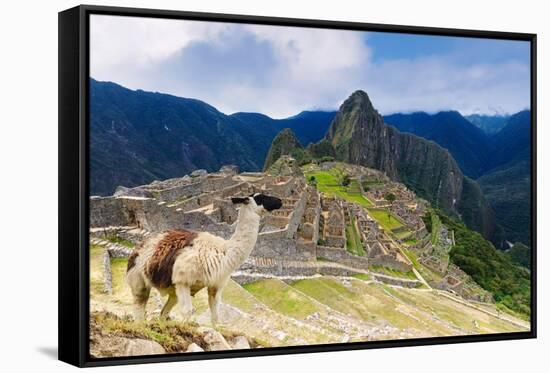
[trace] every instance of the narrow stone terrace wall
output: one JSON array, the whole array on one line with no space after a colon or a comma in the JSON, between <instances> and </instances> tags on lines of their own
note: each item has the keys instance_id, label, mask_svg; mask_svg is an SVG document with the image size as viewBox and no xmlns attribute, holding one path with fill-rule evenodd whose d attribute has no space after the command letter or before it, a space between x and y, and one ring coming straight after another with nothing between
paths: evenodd
<instances>
[{"instance_id":1,"label":"narrow stone terrace wall","mask_svg":"<svg viewBox=\"0 0 550 373\"><path fill-rule=\"evenodd\" d=\"M365 257L356 256L351 254L344 249L318 245L316 253L317 257L323 258L332 261L342 264L351 266L367 270L369 265L369 259Z\"/></svg>"}]
</instances>

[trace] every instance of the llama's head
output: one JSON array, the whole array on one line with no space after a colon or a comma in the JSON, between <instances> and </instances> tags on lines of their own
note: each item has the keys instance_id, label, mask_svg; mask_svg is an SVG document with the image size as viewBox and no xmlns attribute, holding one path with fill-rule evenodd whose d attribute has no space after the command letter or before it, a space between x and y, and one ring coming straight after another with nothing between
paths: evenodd
<instances>
[{"instance_id":1,"label":"llama's head","mask_svg":"<svg viewBox=\"0 0 550 373\"><path fill-rule=\"evenodd\" d=\"M256 193L248 197L234 197L231 199L233 204L242 204L253 209L257 213L262 216L265 212L269 212L278 209L282 207L282 200L279 198L259 193Z\"/></svg>"}]
</instances>

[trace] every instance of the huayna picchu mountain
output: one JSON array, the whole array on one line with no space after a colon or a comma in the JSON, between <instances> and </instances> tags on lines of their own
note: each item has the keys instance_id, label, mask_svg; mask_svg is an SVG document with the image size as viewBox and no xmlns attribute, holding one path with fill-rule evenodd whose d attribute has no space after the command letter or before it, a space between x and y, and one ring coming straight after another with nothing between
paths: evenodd
<instances>
[{"instance_id":1,"label":"huayna picchu mountain","mask_svg":"<svg viewBox=\"0 0 550 373\"><path fill-rule=\"evenodd\" d=\"M488 239L493 235L495 228L492 210L484 197L478 184L464 175L450 152L433 142L408 133L403 133L391 126L386 125L382 117L374 108L367 94L363 91L356 91L342 104L325 137L333 146L338 160L377 169L386 173L388 177L403 183L416 192L419 196L428 200L437 208L461 217L468 226L482 233Z\"/></svg>"}]
</instances>

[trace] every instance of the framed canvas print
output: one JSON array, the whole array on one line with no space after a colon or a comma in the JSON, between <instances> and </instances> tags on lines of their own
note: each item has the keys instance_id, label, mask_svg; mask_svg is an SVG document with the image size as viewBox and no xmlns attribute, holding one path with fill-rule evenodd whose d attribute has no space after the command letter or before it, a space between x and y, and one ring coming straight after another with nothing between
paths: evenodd
<instances>
[{"instance_id":1,"label":"framed canvas print","mask_svg":"<svg viewBox=\"0 0 550 373\"><path fill-rule=\"evenodd\" d=\"M536 35L528 34L107 7L81 6L59 13L59 358L71 364L89 366L218 358L527 338L536 337L536 148Z\"/></svg>"}]
</instances>

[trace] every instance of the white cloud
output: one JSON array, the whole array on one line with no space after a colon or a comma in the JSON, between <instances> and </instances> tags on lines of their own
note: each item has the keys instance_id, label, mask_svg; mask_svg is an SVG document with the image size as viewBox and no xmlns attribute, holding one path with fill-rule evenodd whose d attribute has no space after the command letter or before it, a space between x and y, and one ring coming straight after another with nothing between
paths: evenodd
<instances>
[{"instance_id":1,"label":"white cloud","mask_svg":"<svg viewBox=\"0 0 550 373\"><path fill-rule=\"evenodd\" d=\"M362 89L368 92L375 106L383 113L400 111L456 109L466 114L470 112L489 112L495 108L505 112L519 111L529 105L529 66L513 61L502 61L495 63L464 63L464 57L457 63L456 54L424 56L412 59L394 59L373 61L372 56L376 51L370 50L365 32L269 26L105 16L93 16L91 26L91 74L95 79L113 81L130 88L157 91L204 100L224 112L255 111L278 117L290 116L307 109L335 109L355 90ZM472 62L480 52L472 54ZM467 55L468 50L459 52Z\"/></svg>"}]
</instances>

